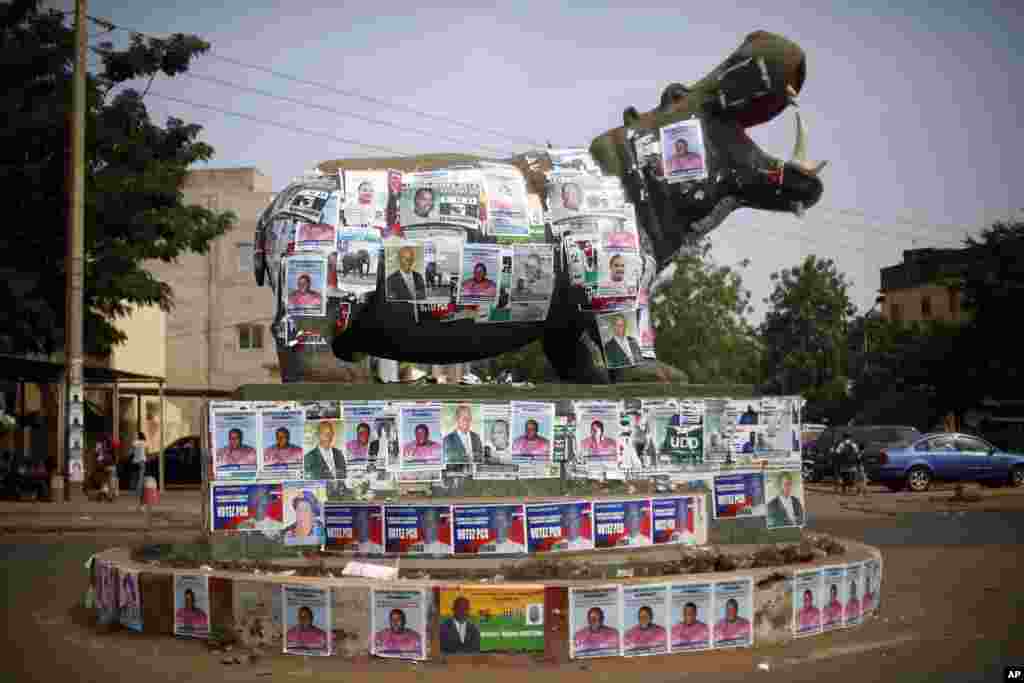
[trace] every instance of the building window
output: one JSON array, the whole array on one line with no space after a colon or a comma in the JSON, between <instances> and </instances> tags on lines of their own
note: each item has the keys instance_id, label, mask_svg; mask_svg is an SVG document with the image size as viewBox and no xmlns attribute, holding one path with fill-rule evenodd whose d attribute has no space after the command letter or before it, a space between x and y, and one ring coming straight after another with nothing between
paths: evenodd
<instances>
[{"instance_id":1,"label":"building window","mask_svg":"<svg viewBox=\"0 0 1024 683\"><path fill-rule=\"evenodd\" d=\"M921 300L921 314L923 318L927 319L931 319L932 313L931 300L929 296L923 296Z\"/></svg>"},{"instance_id":2,"label":"building window","mask_svg":"<svg viewBox=\"0 0 1024 683\"><path fill-rule=\"evenodd\" d=\"M902 322L902 313L900 304L896 303L892 303L890 306L890 316L892 321L897 322Z\"/></svg>"},{"instance_id":3,"label":"building window","mask_svg":"<svg viewBox=\"0 0 1024 683\"><path fill-rule=\"evenodd\" d=\"M255 350L263 348L263 328L259 325L254 325L244 324L238 326L238 345L240 350Z\"/></svg>"},{"instance_id":4,"label":"building window","mask_svg":"<svg viewBox=\"0 0 1024 683\"><path fill-rule=\"evenodd\" d=\"M254 247L253 243L237 243L238 253L238 267L240 273L252 273L254 269L253 263L254 253Z\"/></svg>"}]
</instances>

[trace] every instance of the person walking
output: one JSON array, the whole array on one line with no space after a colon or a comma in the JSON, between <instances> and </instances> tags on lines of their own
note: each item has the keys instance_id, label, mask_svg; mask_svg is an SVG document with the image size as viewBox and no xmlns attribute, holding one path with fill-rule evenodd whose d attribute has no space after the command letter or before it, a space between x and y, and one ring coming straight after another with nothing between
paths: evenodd
<instances>
[{"instance_id":1,"label":"person walking","mask_svg":"<svg viewBox=\"0 0 1024 683\"><path fill-rule=\"evenodd\" d=\"M147 460L146 440L145 436L142 432L138 432L136 440L132 443L132 474L133 476L131 488L138 496L138 502L141 509L143 496L143 486L145 475Z\"/></svg>"}]
</instances>

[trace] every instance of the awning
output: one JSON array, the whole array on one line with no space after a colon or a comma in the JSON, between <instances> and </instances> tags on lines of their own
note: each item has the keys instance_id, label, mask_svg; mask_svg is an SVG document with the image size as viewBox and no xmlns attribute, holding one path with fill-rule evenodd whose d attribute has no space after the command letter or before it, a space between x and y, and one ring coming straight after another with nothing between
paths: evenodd
<instances>
[{"instance_id":1,"label":"awning","mask_svg":"<svg viewBox=\"0 0 1024 683\"><path fill-rule=\"evenodd\" d=\"M37 383L38 384L58 383L65 368L64 364L38 358L0 354L0 381ZM99 384L117 382L163 383L166 378L119 370L83 361L83 379L86 384Z\"/></svg>"}]
</instances>

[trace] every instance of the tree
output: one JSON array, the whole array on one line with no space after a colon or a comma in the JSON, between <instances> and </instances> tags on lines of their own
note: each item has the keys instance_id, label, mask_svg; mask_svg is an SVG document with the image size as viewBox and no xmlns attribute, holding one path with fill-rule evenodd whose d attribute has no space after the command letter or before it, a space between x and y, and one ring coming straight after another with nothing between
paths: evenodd
<instances>
[{"instance_id":1,"label":"tree","mask_svg":"<svg viewBox=\"0 0 1024 683\"><path fill-rule=\"evenodd\" d=\"M845 390L847 374L847 326L856 309L849 299L850 283L832 260L809 255L800 265L772 274L771 279L776 285L769 298L764 301L772 305L760 329L764 346L764 373L767 391L791 394L803 393L811 404L819 393L824 392L820 399L834 403Z\"/></svg>"},{"instance_id":2,"label":"tree","mask_svg":"<svg viewBox=\"0 0 1024 683\"><path fill-rule=\"evenodd\" d=\"M129 48L117 52L109 42L96 49L102 56L102 74L87 76L87 108L85 114L85 236L84 343L86 352L104 354L126 339L113 323L140 305L157 305L168 311L174 303L172 290L142 267L148 258L171 262L186 252L205 253L211 242L232 226L235 215L184 204L181 189L190 164L211 159L214 149L198 139L201 128L170 117L163 128L150 121L142 93L128 87L114 94L114 88L139 78L172 77L188 70L191 61L210 47L197 37L177 34L163 41L135 36ZM65 264L68 203L65 197L74 46L74 34L63 13L41 9L39 0L16 0L0 3L0 52L2 56L3 102L7 122L1 133L0 161L9 218L5 226L6 249L0 250L0 299L4 307L0 332L0 353L51 353L63 347L65 310Z\"/></svg>"},{"instance_id":3,"label":"tree","mask_svg":"<svg viewBox=\"0 0 1024 683\"><path fill-rule=\"evenodd\" d=\"M757 384L760 378L760 350L755 332L744 316L752 310L749 304L751 293L743 287L741 274L730 267L716 265L710 257L710 243L705 242L697 251L679 256L674 260L675 270L671 281L654 296L651 307L652 321L656 331L656 351L659 360L683 370L692 382L702 384L720 383ZM744 268L750 261L743 261Z\"/></svg>"}]
</instances>

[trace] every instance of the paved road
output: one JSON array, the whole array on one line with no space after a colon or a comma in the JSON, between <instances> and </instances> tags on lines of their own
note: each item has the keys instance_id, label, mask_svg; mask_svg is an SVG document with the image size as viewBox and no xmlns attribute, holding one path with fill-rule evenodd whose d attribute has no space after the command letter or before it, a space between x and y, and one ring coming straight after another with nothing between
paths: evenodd
<instances>
[{"instance_id":1,"label":"paved road","mask_svg":"<svg viewBox=\"0 0 1024 683\"><path fill-rule=\"evenodd\" d=\"M960 516L914 513L905 516L873 515L841 509L836 498L812 492L809 502L815 529L857 538L883 547L885 557L882 616L862 628L809 639L780 648L599 661L553 666L522 659L487 664L487 683L521 683L525 674L535 683L603 683L638 678L647 683L691 681L877 681L998 681L1006 663L1024 663L1024 591L1021 586L1024 557L1024 513L966 513ZM215 682L283 680L295 677L342 681L372 675L374 682L450 683L454 677L479 682L482 662L467 661L420 664L274 656L245 667L225 667L198 642L123 632L98 633L84 610L75 606L86 588L85 559L101 548L138 542L140 535L97 536L49 534L44 536L0 535L0 562L6 642L0 660L0 681L41 681L194 680Z\"/></svg>"}]
</instances>

